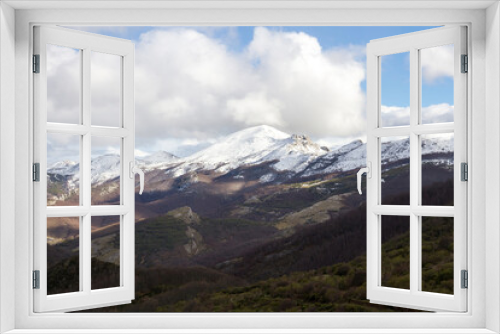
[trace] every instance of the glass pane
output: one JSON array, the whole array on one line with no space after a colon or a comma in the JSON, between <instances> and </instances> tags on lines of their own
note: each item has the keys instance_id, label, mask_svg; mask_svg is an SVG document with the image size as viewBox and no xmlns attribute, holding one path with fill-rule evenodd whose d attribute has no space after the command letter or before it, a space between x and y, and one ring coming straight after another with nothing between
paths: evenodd
<instances>
[{"instance_id":1,"label":"glass pane","mask_svg":"<svg viewBox=\"0 0 500 334\"><path fill-rule=\"evenodd\" d=\"M93 216L91 219L92 234L91 249L91 289L98 289L116 287L120 287L120 216Z\"/></svg>"},{"instance_id":2,"label":"glass pane","mask_svg":"<svg viewBox=\"0 0 500 334\"><path fill-rule=\"evenodd\" d=\"M380 108L381 114L381 127L406 126L410 125L410 77L409 52L405 52L396 54L381 56L381 104Z\"/></svg>"},{"instance_id":3,"label":"glass pane","mask_svg":"<svg viewBox=\"0 0 500 334\"><path fill-rule=\"evenodd\" d=\"M410 189L409 172L409 159L410 153L409 137L381 137L381 204L386 205L409 205L409 193Z\"/></svg>"},{"instance_id":4,"label":"glass pane","mask_svg":"<svg viewBox=\"0 0 500 334\"><path fill-rule=\"evenodd\" d=\"M422 205L447 206L454 206L454 134L435 134L433 135L421 135L421 141L422 163Z\"/></svg>"},{"instance_id":5,"label":"glass pane","mask_svg":"<svg viewBox=\"0 0 500 334\"><path fill-rule=\"evenodd\" d=\"M51 295L56 294L74 292L80 291L79 267L80 263L79 243L80 217L59 217L57 218L47 218L47 294Z\"/></svg>"},{"instance_id":6,"label":"glass pane","mask_svg":"<svg viewBox=\"0 0 500 334\"><path fill-rule=\"evenodd\" d=\"M422 217L422 291L441 293L453 294L454 276L454 222L453 218L447 217Z\"/></svg>"},{"instance_id":7,"label":"glass pane","mask_svg":"<svg viewBox=\"0 0 500 334\"><path fill-rule=\"evenodd\" d=\"M91 200L91 205L120 205L120 194L121 150L121 138L105 137L97 137L92 137L91 168L92 195Z\"/></svg>"},{"instance_id":8,"label":"glass pane","mask_svg":"<svg viewBox=\"0 0 500 334\"><path fill-rule=\"evenodd\" d=\"M122 89L121 80L121 56L107 54L96 52L92 52L91 57L91 111L92 125L116 127L120 127L121 123L121 93Z\"/></svg>"},{"instance_id":9,"label":"glass pane","mask_svg":"<svg viewBox=\"0 0 500 334\"><path fill-rule=\"evenodd\" d=\"M80 113L81 73L81 54L80 50L71 48L47 44L46 48L47 62L47 122L79 124L80 120Z\"/></svg>"},{"instance_id":10,"label":"glass pane","mask_svg":"<svg viewBox=\"0 0 500 334\"><path fill-rule=\"evenodd\" d=\"M428 48L420 50L421 70L422 75L421 86L421 112L422 124L450 122L453 122L454 118L453 110L454 106L454 45L443 46Z\"/></svg>"},{"instance_id":11,"label":"glass pane","mask_svg":"<svg viewBox=\"0 0 500 334\"><path fill-rule=\"evenodd\" d=\"M79 199L80 164L80 135L49 133L47 135L47 206L65 206L70 205L77 206L80 204Z\"/></svg>"},{"instance_id":12,"label":"glass pane","mask_svg":"<svg viewBox=\"0 0 500 334\"><path fill-rule=\"evenodd\" d=\"M381 216L382 230L382 269L381 286L405 289L410 289L410 218L407 216Z\"/></svg>"}]
</instances>

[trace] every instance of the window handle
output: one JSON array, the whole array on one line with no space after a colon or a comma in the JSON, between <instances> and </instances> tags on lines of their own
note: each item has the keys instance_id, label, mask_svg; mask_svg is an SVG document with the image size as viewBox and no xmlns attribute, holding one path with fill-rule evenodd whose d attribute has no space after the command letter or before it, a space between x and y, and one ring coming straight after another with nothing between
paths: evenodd
<instances>
[{"instance_id":1,"label":"window handle","mask_svg":"<svg viewBox=\"0 0 500 334\"><path fill-rule=\"evenodd\" d=\"M133 161L132 160L129 164L129 173L130 178L134 179L135 178L135 174L139 174L140 182L140 186L139 195L142 195L144 188L144 172L139 168L135 166L135 162Z\"/></svg>"},{"instance_id":2,"label":"window handle","mask_svg":"<svg viewBox=\"0 0 500 334\"><path fill-rule=\"evenodd\" d=\"M367 167L359 169L359 170L357 173L357 188L360 195L362 194L361 185L361 180L362 174L366 173L367 174L367 178L371 178L371 162L367 162Z\"/></svg>"}]
</instances>

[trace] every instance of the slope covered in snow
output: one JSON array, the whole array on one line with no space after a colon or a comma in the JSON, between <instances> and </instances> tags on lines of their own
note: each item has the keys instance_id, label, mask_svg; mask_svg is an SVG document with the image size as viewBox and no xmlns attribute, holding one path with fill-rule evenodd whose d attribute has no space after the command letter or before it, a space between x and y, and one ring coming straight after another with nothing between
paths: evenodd
<instances>
[{"instance_id":1,"label":"slope covered in snow","mask_svg":"<svg viewBox=\"0 0 500 334\"><path fill-rule=\"evenodd\" d=\"M262 125L241 130L226 137L217 143L184 159L180 160L181 164L172 171L176 177L191 171L200 170L214 170L220 173L224 173L244 165L256 165L264 162L275 161L274 168L278 170L288 170L298 172L304 169L308 162L328 152L312 141L307 136L299 135L289 135L270 126Z\"/></svg>"},{"instance_id":2,"label":"slope covered in snow","mask_svg":"<svg viewBox=\"0 0 500 334\"><path fill-rule=\"evenodd\" d=\"M136 160L136 165L141 168L148 170L153 169L160 169L172 163L177 161L179 158L173 154L165 151L159 151L144 157L138 157L134 160Z\"/></svg>"},{"instance_id":3,"label":"slope covered in snow","mask_svg":"<svg viewBox=\"0 0 500 334\"><path fill-rule=\"evenodd\" d=\"M312 162L302 175L307 176L346 171L361 168L366 166L366 144L359 140L355 140L328 153ZM447 136L430 138L423 138L421 152L423 156L423 161L453 164L452 157L449 153L453 152L454 143L453 137ZM382 164L386 164L391 162L402 161L409 159L410 146L409 139L400 139L391 141L383 142L381 146L381 154ZM438 154L448 154L448 157L437 159L432 156Z\"/></svg>"},{"instance_id":4,"label":"slope covered in snow","mask_svg":"<svg viewBox=\"0 0 500 334\"><path fill-rule=\"evenodd\" d=\"M314 142L304 135L289 135L270 126L261 125L245 129L234 133L222 139L209 147L184 158L179 158L172 154L164 151L160 151L145 157L137 158L136 163L145 170L166 169L168 174L174 177L178 177L194 171L208 170L223 174L242 166L250 166L268 162L275 171L305 177L315 175L354 170L366 166L366 144L358 139L350 143L336 148L330 151ZM452 164L453 139L451 135L422 139L422 152L424 162ZM105 155L98 157L92 158L91 167L92 184L99 184L119 176L120 160L119 155ZM382 164L398 161L405 164L409 156L409 139L382 142L381 149ZM48 173L70 176L74 181L78 180L79 163L70 161L56 162L49 168ZM264 183L271 182L276 178L275 173L263 175L260 182Z\"/></svg>"},{"instance_id":5,"label":"slope covered in snow","mask_svg":"<svg viewBox=\"0 0 500 334\"><path fill-rule=\"evenodd\" d=\"M110 180L117 178L120 174L120 155L109 154L111 155L107 155L96 157L91 159L91 179L92 184L99 184L104 182Z\"/></svg>"},{"instance_id":6,"label":"slope covered in snow","mask_svg":"<svg viewBox=\"0 0 500 334\"><path fill-rule=\"evenodd\" d=\"M63 175L65 176L70 175L74 175L79 172L79 165L77 162L71 161L62 161L52 164L48 169L48 173L53 174Z\"/></svg>"},{"instance_id":7,"label":"slope covered in snow","mask_svg":"<svg viewBox=\"0 0 500 334\"><path fill-rule=\"evenodd\" d=\"M120 173L120 156L114 154L102 155L104 156L93 157L91 160L91 180L92 184L99 184L117 178ZM164 151L160 151L141 158L137 158L136 162L138 166L147 170L161 168L177 160L178 158L172 154ZM72 176L71 180L76 183L79 179L79 175L80 167L79 163L72 161L64 161L60 162L57 162L48 167L47 174L51 174L67 176Z\"/></svg>"}]
</instances>

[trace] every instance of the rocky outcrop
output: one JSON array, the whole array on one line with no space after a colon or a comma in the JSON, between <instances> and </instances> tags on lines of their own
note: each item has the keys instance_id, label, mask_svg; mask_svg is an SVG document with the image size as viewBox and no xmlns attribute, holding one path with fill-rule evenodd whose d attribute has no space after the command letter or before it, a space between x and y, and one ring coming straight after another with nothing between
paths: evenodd
<instances>
[{"instance_id":1,"label":"rocky outcrop","mask_svg":"<svg viewBox=\"0 0 500 334\"><path fill-rule=\"evenodd\" d=\"M199 217L196 213L192 211L191 207L187 206L185 206L170 211L166 214L174 218L178 219L182 221L186 224L189 225L196 224L200 224L201 221Z\"/></svg>"},{"instance_id":2,"label":"rocky outcrop","mask_svg":"<svg viewBox=\"0 0 500 334\"><path fill-rule=\"evenodd\" d=\"M206 248L203 242L203 236L194 228L201 223L199 216L188 206L184 206L168 212L167 215L168 215L183 222L187 225L185 233L188 238L188 242L183 245L184 249L189 256L196 255Z\"/></svg>"}]
</instances>

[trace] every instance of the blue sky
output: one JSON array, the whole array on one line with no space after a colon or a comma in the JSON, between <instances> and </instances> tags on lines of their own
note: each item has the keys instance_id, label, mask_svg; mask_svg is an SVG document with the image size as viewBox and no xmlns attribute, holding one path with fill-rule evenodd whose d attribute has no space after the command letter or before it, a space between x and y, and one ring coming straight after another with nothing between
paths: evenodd
<instances>
[{"instance_id":1,"label":"blue sky","mask_svg":"<svg viewBox=\"0 0 500 334\"><path fill-rule=\"evenodd\" d=\"M365 122L366 69L365 46L371 40L429 29L434 27L303 27L288 26L284 27L72 27L76 29L131 40L136 43L136 113L138 149L147 152L163 149L181 155L186 155L215 141L219 137L249 126L267 124L289 133L305 133L323 144L330 145L347 142L364 136ZM449 110L453 105L453 81L446 65L452 52L445 50L426 57L441 60L423 63L422 102L428 121L449 121ZM382 59L382 112L389 126L405 125L409 104L409 61L407 53Z\"/></svg>"}]
</instances>

